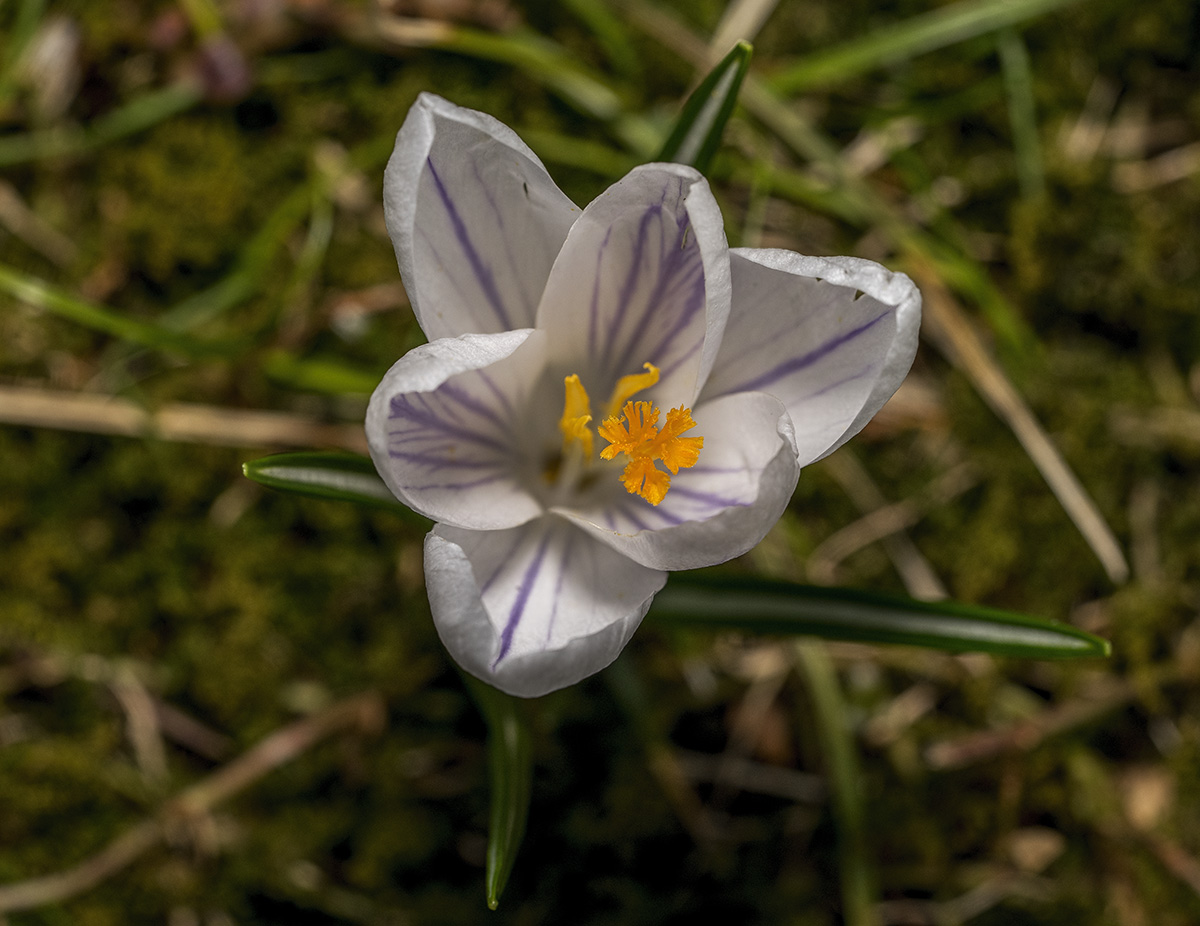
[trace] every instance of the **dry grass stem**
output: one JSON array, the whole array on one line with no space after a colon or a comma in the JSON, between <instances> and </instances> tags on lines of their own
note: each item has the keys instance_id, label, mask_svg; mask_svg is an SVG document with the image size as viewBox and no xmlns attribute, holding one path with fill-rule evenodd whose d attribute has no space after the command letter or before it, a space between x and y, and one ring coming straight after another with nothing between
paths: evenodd
<instances>
[{"instance_id":1,"label":"dry grass stem","mask_svg":"<svg viewBox=\"0 0 1200 926\"><path fill-rule=\"evenodd\" d=\"M31 909L62 902L94 887L121 871L162 840L167 829L181 820L192 820L202 817L222 802L277 768L295 759L321 740L343 730L357 729L366 732L377 730L383 722L383 706L377 694L370 692L346 699L274 732L250 750L207 778L188 788L166 803L154 817L141 822L114 840L99 853L63 872L0 887L0 914Z\"/></svg>"},{"instance_id":2,"label":"dry grass stem","mask_svg":"<svg viewBox=\"0 0 1200 926\"><path fill-rule=\"evenodd\" d=\"M677 749L675 757L683 770L693 781L719 783L736 786L741 791L777 797L801 803L819 803L826 799L826 790L821 776L733 756L728 753L714 755Z\"/></svg>"},{"instance_id":3,"label":"dry grass stem","mask_svg":"<svg viewBox=\"0 0 1200 926\"><path fill-rule=\"evenodd\" d=\"M779 0L732 0L726 7L709 43L709 56L711 64L715 64L723 58L738 41L752 42L775 9Z\"/></svg>"},{"instance_id":4,"label":"dry grass stem","mask_svg":"<svg viewBox=\"0 0 1200 926\"><path fill-rule=\"evenodd\" d=\"M1109 422L1111 432L1116 440L1128 446L1175 450L1194 454L1200 451L1200 412L1188 408L1163 407L1143 410L1119 409L1114 411Z\"/></svg>"},{"instance_id":5,"label":"dry grass stem","mask_svg":"<svg viewBox=\"0 0 1200 926\"><path fill-rule=\"evenodd\" d=\"M919 264L913 268L924 297L924 331L957 366L964 370L983 399L1008 425L1114 583L1123 583L1129 577L1129 566L1115 536L1092 499L1063 458L1014 386L985 347L979 335L955 299L936 274L926 266Z\"/></svg>"},{"instance_id":6,"label":"dry grass stem","mask_svg":"<svg viewBox=\"0 0 1200 926\"><path fill-rule=\"evenodd\" d=\"M819 584L835 585L837 568L849 556L873 543L883 541L887 552L901 575L910 594L925 601L948 597L946 590L914 543L902 532L916 525L931 508L945 504L979 482L968 465L964 464L951 469L936 480L922 496L880 506L826 538L809 556L808 573L811 580ZM849 484L841 463L828 467L845 489Z\"/></svg>"},{"instance_id":7,"label":"dry grass stem","mask_svg":"<svg viewBox=\"0 0 1200 926\"><path fill-rule=\"evenodd\" d=\"M943 432L949 428L949 422L939 390L933 382L915 373L910 373L892 397L866 426L857 440L881 439L909 429Z\"/></svg>"},{"instance_id":8,"label":"dry grass stem","mask_svg":"<svg viewBox=\"0 0 1200 926\"><path fill-rule=\"evenodd\" d=\"M932 770L941 771L963 768L1010 753L1031 751L1047 739L1091 722L1128 703L1136 697L1138 689L1127 679L1105 679L1088 694L1046 710L1037 716L997 730L978 731L963 736L934 743L924 751L925 761Z\"/></svg>"},{"instance_id":9,"label":"dry grass stem","mask_svg":"<svg viewBox=\"0 0 1200 926\"><path fill-rule=\"evenodd\" d=\"M111 686L113 693L125 714L128 737L139 768L147 781L156 787L167 781L168 775L166 755L154 700L145 687L131 669L125 668Z\"/></svg>"},{"instance_id":10,"label":"dry grass stem","mask_svg":"<svg viewBox=\"0 0 1200 926\"><path fill-rule=\"evenodd\" d=\"M1158 539L1158 516L1162 492L1158 481L1145 479L1134 485L1129 501L1129 521L1131 537L1131 552L1134 574L1142 583L1149 585L1160 585L1167 579L1162 564L1161 551Z\"/></svg>"},{"instance_id":11,"label":"dry grass stem","mask_svg":"<svg viewBox=\"0 0 1200 926\"><path fill-rule=\"evenodd\" d=\"M71 240L48 223L26 204L13 186L7 182L0 180L0 223L28 246L60 267L69 267L78 256L78 250Z\"/></svg>"},{"instance_id":12,"label":"dry grass stem","mask_svg":"<svg viewBox=\"0 0 1200 926\"><path fill-rule=\"evenodd\" d=\"M1104 144L1110 120L1119 95L1119 88L1103 77L1097 77L1093 82L1079 116L1069 128L1064 128L1061 146L1068 160L1083 162L1092 160L1099 152Z\"/></svg>"},{"instance_id":13,"label":"dry grass stem","mask_svg":"<svg viewBox=\"0 0 1200 926\"><path fill-rule=\"evenodd\" d=\"M1119 164L1113 169L1113 185L1118 192L1125 193L1142 192L1182 180L1200 171L1200 142L1194 142L1166 152L1148 160Z\"/></svg>"},{"instance_id":14,"label":"dry grass stem","mask_svg":"<svg viewBox=\"0 0 1200 926\"><path fill-rule=\"evenodd\" d=\"M877 908L880 920L886 926L957 926L969 921L993 908L1011 896L1027 896L1036 899L1046 896L1045 882L1039 878L1013 871L1002 871L956 898L944 902L912 900L890 901L879 904Z\"/></svg>"},{"instance_id":15,"label":"dry grass stem","mask_svg":"<svg viewBox=\"0 0 1200 926\"><path fill-rule=\"evenodd\" d=\"M904 531L918 520L925 509L912 502L897 503L917 510L912 521L904 520L908 508L897 509L889 503L864 467L851 452L844 450L824 460L825 468L839 484L857 508L872 520L868 525L870 536L854 526L864 523L860 521L832 534L809 556L808 571L810 580L819 584L836 584L836 566L853 552L875 541L880 541L911 596L922 600L940 600L948 597L948 592L932 566Z\"/></svg>"},{"instance_id":16,"label":"dry grass stem","mask_svg":"<svg viewBox=\"0 0 1200 926\"><path fill-rule=\"evenodd\" d=\"M732 710L733 721L728 744L721 757L721 764L718 768L712 802L713 806L724 807L732 798L739 787L733 770L753 754L769 721L771 710L777 699L790 672L790 663L786 661L782 643L772 647L773 658L764 659L759 671Z\"/></svg>"},{"instance_id":17,"label":"dry grass stem","mask_svg":"<svg viewBox=\"0 0 1200 926\"><path fill-rule=\"evenodd\" d=\"M188 403L171 403L151 412L129 400L108 396L24 387L0 387L0 423L95 433L232 447L263 448L336 448L359 452L366 452L365 436L361 425L332 424L282 412L245 410Z\"/></svg>"}]
</instances>

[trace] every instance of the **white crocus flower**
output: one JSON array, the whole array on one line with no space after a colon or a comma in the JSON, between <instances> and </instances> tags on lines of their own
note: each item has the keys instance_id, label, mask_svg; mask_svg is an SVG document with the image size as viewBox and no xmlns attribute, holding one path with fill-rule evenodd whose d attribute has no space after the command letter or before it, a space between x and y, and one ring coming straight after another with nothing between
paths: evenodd
<instances>
[{"instance_id":1,"label":"white crocus flower","mask_svg":"<svg viewBox=\"0 0 1200 926\"><path fill-rule=\"evenodd\" d=\"M862 259L805 257L785 250L728 249L720 211L703 176L687 166L659 163L636 168L581 211L556 187L539 159L510 129L492 118L425 93L402 126L384 179L386 215L405 286L428 343L409 352L392 367L372 396L365 425L375 466L396 497L437 523L424 543L426 583L434 621L446 648L466 670L509 694L533 697L571 684L607 666L627 643L671 571L708 566L739 556L758 543L786 508L802 466L825 456L858 432L896 389L915 356L920 296L908 278Z\"/></svg>"}]
</instances>

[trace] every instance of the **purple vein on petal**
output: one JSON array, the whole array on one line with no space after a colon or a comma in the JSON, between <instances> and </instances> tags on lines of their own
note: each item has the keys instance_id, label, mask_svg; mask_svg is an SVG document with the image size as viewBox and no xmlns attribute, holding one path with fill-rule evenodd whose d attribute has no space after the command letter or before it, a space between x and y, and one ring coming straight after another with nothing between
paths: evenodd
<instances>
[{"instance_id":1,"label":"purple vein on petal","mask_svg":"<svg viewBox=\"0 0 1200 926\"><path fill-rule=\"evenodd\" d=\"M652 219L662 213L664 203L660 202L647 208L639 222L637 237L633 249L627 274L618 295L617 313L608 323L607 341L604 348L604 355L608 356L611 352L633 294L637 287L642 269L642 259L646 241Z\"/></svg>"},{"instance_id":2,"label":"purple vein on petal","mask_svg":"<svg viewBox=\"0 0 1200 926\"><path fill-rule=\"evenodd\" d=\"M663 521L665 526L675 526L684 523L685 518L670 511L665 509L661 504L652 510L651 514Z\"/></svg>"},{"instance_id":3,"label":"purple vein on petal","mask_svg":"<svg viewBox=\"0 0 1200 926\"><path fill-rule=\"evenodd\" d=\"M423 229L416 229L415 233L429 251L429 261L432 266L444 267L457 265L458 257L456 252L452 253L448 260L445 255L446 249L440 248L435 242L433 236ZM464 290L463 281L469 276L465 274L446 274L443 281L452 289L463 305L471 305L474 297L474 293L468 293Z\"/></svg>"},{"instance_id":4,"label":"purple vein on petal","mask_svg":"<svg viewBox=\"0 0 1200 926\"><path fill-rule=\"evenodd\" d=\"M557 618L562 591L568 568L568 562L572 553L575 540L575 534L573 530L568 534L559 559L559 573L554 592L554 601L546 631L545 641L548 646L551 640L555 623Z\"/></svg>"},{"instance_id":5,"label":"purple vein on petal","mask_svg":"<svg viewBox=\"0 0 1200 926\"><path fill-rule=\"evenodd\" d=\"M514 411L509 398L496 384L491 377L486 371L479 371L478 375L487 387L501 407L509 428L511 428L514 418Z\"/></svg>"},{"instance_id":6,"label":"purple vein on petal","mask_svg":"<svg viewBox=\"0 0 1200 926\"><path fill-rule=\"evenodd\" d=\"M619 513L635 527L639 530L651 530L650 526L633 512L628 505L622 505Z\"/></svg>"},{"instance_id":7,"label":"purple vein on petal","mask_svg":"<svg viewBox=\"0 0 1200 926\"><path fill-rule=\"evenodd\" d=\"M685 486L672 486L668 495L674 494L678 498L685 498L702 504L717 510L722 510L733 507L746 507L753 502L729 498L713 493L690 489Z\"/></svg>"},{"instance_id":8,"label":"purple vein on petal","mask_svg":"<svg viewBox=\"0 0 1200 926\"><path fill-rule=\"evenodd\" d=\"M455 235L478 281L500 322L504 331L514 328L497 287L492 270L483 261L482 257L472 244L465 224L443 183L434 165L431 157L427 157L427 166L441 200L453 227Z\"/></svg>"},{"instance_id":9,"label":"purple vein on petal","mask_svg":"<svg viewBox=\"0 0 1200 926\"><path fill-rule=\"evenodd\" d=\"M509 449L504 443L472 429L452 425L433 411L423 394L408 393L395 396L391 399L388 419L415 426L406 430L390 430L390 436L408 441L417 440L430 441L442 436L457 439L503 452ZM421 401L422 407L418 407L417 400Z\"/></svg>"},{"instance_id":10,"label":"purple vein on petal","mask_svg":"<svg viewBox=\"0 0 1200 926\"><path fill-rule=\"evenodd\" d=\"M800 398L794 401L796 405L825 395L843 386L856 381L875 371L877 365L873 363L867 366L858 372L842 378Z\"/></svg>"},{"instance_id":11,"label":"purple vein on petal","mask_svg":"<svg viewBox=\"0 0 1200 926\"><path fill-rule=\"evenodd\" d=\"M440 454L416 452L405 450L388 448L389 457L419 466L442 469L493 469L497 467L496 460L464 460L448 458Z\"/></svg>"},{"instance_id":12,"label":"purple vein on petal","mask_svg":"<svg viewBox=\"0 0 1200 926\"><path fill-rule=\"evenodd\" d=\"M888 310L861 325L830 340L806 354L788 359L766 372L750 380L725 390L725 394L750 391L765 391L764 387L779 379L797 372L810 366L864 334L885 318L891 317L892 312Z\"/></svg>"},{"instance_id":13,"label":"purple vein on petal","mask_svg":"<svg viewBox=\"0 0 1200 926\"><path fill-rule=\"evenodd\" d=\"M548 546L550 531L545 531L533 560L527 568L517 592L517 596L509 613L508 619L501 635L501 650L492 664L493 670L511 647L512 639L522 617L538 575Z\"/></svg>"},{"instance_id":14,"label":"purple vein on petal","mask_svg":"<svg viewBox=\"0 0 1200 926\"><path fill-rule=\"evenodd\" d=\"M503 477L498 474L492 474L469 482L455 483L445 483L414 485L410 484L401 484L401 488L412 491L453 490L462 490L476 488L480 486L499 482Z\"/></svg>"},{"instance_id":15,"label":"purple vein on petal","mask_svg":"<svg viewBox=\"0 0 1200 926\"><path fill-rule=\"evenodd\" d=\"M480 587L480 591L481 595L486 594L496 580L503 574L506 567L509 563L509 558L504 558L499 561L491 573Z\"/></svg>"},{"instance_id":16,"label":"purple vein on petal","mask_svg":"<svg viewBox=\"0 0 1200 926\"><path fill-rule=\"evenodd\" d=\"M679 312L671 328L664 333L650 349L634 340L630 345L626 353L625 363L634 362L633 351L640 351L650 358L657 358L662 370L662 379L668 378L675 369L701 348L703 341L703 331L699 332L693 344L684 352L677 356L668 353L674 340L684 334L691 325L697 313L704 305L704 282L702 276L696 282L693 292L688 298L683 311ZM652 304L660 307L667 297L660 292L655 292ZM671 363L665 362L668 356L672 357Z\"/></svg>"},{"instance_id":17,"label":"purple vein on petal","mask_svg":"<svg viewBox=\"0 0 1200 926\"><path fill-rule=\"evenodd\" d=\"M497 228L501 233L505 252L514 277L524 299L527 313L535 309L540 293L535 295L528 292L527 287L528 280L519 271L519 263L513 251L514 244L519 248L525 246L527 242L519 240L514 236L504 233L505 216L492 194L492 185L483 179L477 161L473 166L473 173L490 207Z\"/></svg>"},{"instance_id":18,"label":"purple vein on petal","mask_svg":"<svg viewBox=\"0 0 1200 926\"><path fill-rule=\"evenodd\" d=\"M603 278L603 266L607 258L607 251L611 241L612 227L610 226L606 231L604 238L598 250L597 259L597 273L593 281L589 320L589 351L593 356L597 354L599 303L601 290L600 282Z\"/></svg>"},{"instance_id":19,"label":"purple vein on petal","mask_svg":"<svg viewBox=\"0 0 1200 926\"><path fill-rule=\"evenodd\" d=\"M703 266L695 241L689 249L686 242L691 218L684 209L676 217L676 234L669 241L665 236L660 244L661 250L656 281L642 308L642 314L627 344L619 365L623 368L649 359L662 367L664 379L701 345L695 343L683 358L674 358L667 364L667 353L673 341L690 327L698 311L704 307L704 285ZM652 347L644 343L640 336L653 329L654 314L662 310L662 306L677 300L684 302L672 323ZM690 287L685 295L683 287Z\"/></svg>"},{"instance_id":20,"label":"purple vein on petal","mask_svg":"<svg viewBox=\"0 0 1200 926\"><path fill-rule=\"evenodd\" d=\"M493 409L489 408L467 392L455 385L443 384L438 390L438 395L444 395L449 399L465 409L471 412L485 423L487 427L499 430L503 433L503 429L498 427L498 423Z\"/></svg>"}]
</instances>

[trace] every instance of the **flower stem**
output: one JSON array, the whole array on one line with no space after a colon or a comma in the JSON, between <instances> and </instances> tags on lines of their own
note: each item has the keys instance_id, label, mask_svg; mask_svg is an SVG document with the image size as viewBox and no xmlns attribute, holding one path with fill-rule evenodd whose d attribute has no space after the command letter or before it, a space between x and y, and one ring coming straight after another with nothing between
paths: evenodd
<instances>
[{"instance_id":1,"label":"flower stem","mask_svg":"<svg viewBox=\"0 0 1200 926\"><path fill-rule=\"evenodd\" d=\"M797 666L810 695L826 764L827 778L837 832L844 921L848 926L877 926L878 922L874 901L876 892L874 875L867 850L859 763L852 734L848 726L841 693L833 664L824 645L814 641L800 641L795 644Z\"/></svg>"}]
</instances>

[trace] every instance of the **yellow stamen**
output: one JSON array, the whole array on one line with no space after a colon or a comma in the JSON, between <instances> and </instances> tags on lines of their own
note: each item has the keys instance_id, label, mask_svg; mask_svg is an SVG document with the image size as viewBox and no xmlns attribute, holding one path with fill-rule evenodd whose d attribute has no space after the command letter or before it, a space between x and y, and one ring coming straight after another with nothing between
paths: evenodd
<instances>
[{"instance_id":1,"label":"yellow stamen","mask_svg":"<svg viewBox=\"0 0 1200 926\"><path fill-rule=\"evenodd\" d=\"M592 420L589 397L577 374L573 374L565 377L565 390L564 411L559 425L563 435L563 451L566 456L576 441L581 445L586 459L591 461L593 452L593 435L588 425Z\"/></svg>"},{"instance_id":2,"label":"yellow stamen","mask_svg":"<svg viewBox=\"0 0 1200 926\"><path fill-rule=\"evenodd\" d=\"M648 362L644 364L645 373L627 375L620 378L615 386L605 412L605 418L617 416L623 405L635 394L656 384L659 380L659 369L652 364Z\"/></svg>"},{"instance_id":3,"label":"yellow stamen","mask_svg":"<svg viewBox=\"0 0 1200 926\"><path fill-rule=\"evenodd\" d=\"M658 505L666 495L670 484L670 476L655 467L654 460L660 460L672 474L695 465L704 441L703 437L681 437L682 433L696 426L689 409L683 406L668 411L665 423L660 430L657 426L660 411L650 402L625 402L622 419L614 415L607 418L598 428L599 435L610 443L600 453L601 459L610 460L621 452L630 457L622 476L622 483L628 492L639 495L654 505Z\"/></svg>"}]
</instances>

